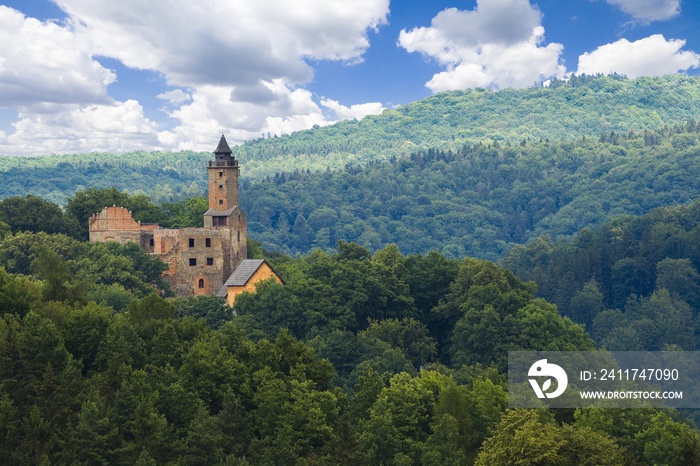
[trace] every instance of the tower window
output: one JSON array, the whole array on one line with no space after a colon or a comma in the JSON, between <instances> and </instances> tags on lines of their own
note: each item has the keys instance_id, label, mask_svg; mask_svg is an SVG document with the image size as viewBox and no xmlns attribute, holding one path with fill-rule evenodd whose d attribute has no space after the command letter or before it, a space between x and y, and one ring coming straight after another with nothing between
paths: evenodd
<instances>
[{"instance_id":1,"label":"tower window","mask_svg":"<svg viewBox=\"0 0 700 466\"><path fill-rule=\"evenodd\" d=\"M223 177L224 172L222 171L220 171L219 174L220 177Z\"/></svg>"},{"instance_id":2,"label":"tower window","mask_svg":"<svg viewBox=\"0 0 700 466\"><path fill-rule=\"evenodd\" d=\"M149 244L150 246L154 246L154 239L152 238L149 239Z\"/></svg>"},{"instance_id":3,"label":"tower window","mask_svg":"<svg viewBox=\"0 0 700 466\"><path fill-rule=\"evenodd\" d=\"M223 199L220 199L219 202L219 204L223 204Z\"/></svg>"},{"instance_id":4,"label":"tower window","mask_svg":"<svg viewBox=\"0 0 700 466\"><path fill-rule=\"evenodd\" d=\"M191 248L195 247L195 239L193 238L189 238L189 247Z\"/></svg>"},{"instance_id":5,"label":"tower window","mask_svg":"<svg viewBox=\"0 0 700 466\"><path fill-rule=\"evenodd\" d=\"M205 247L211 247L211 238L205 238Z\"/></svg>"},{"instance_id":6,"label":"tower window","mask_svg":"<svg viewBox=\"0 0 700 466\"><path fill-rule=\"evenodd\" d=\"M189 265L191 266L195 266L197 265L197 261L196 258L190 258L189 261Z\"/></svg>"},{"instance_id":7,"label":"tower window","mask_svg":"<svg viewBox=\"0 0 700 466\"><path fill-rule=\"evenodd\" d=\"M240 230L238 230L237 235L238 242L240 242Z\"/></svg>"},{"instance_id":8,"label":"tower window","mask_svg":"<svg viewBox=\"0 0 700 466\"><path fill-rule=\"evenodd\" d=\"M205 283L204 279L199 279L198 284L198 288L203 289L205 287Z\"/></svg>"},{"instance_id":9,"label":"tower window","mask_svg":"<svg viewBox=\"0 0 700 466\"><path fill-rule=\"evenodd\" d=\"M223 185L221 183L219 186L219 189L223 189Z\"/></svg>"},{"instance_id":10,"label":"tower window","mask_svg":"<svg viewBox=\"0 0 700 466\"><path fill-rule=\"evenodd\" d=\"M205 260L207 260L207 265L210 266L214 265L214 259L211 257L209 257Z\"/></svg>"}]
</instances>

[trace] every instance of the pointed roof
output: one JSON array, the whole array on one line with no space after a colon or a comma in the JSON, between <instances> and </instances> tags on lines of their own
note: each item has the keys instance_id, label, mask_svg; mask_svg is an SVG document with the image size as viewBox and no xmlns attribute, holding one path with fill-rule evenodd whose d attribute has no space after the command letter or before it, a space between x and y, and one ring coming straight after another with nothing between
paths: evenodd
<instances>
[{"instance_id":1,"label":"pointed roof","mask_svg":"<svg viewBox=\"0 0 700 466\"><path fill-rule=\"evenodd\" d=\"M230 156L232 153L232 151L229 146L226 140L224 135L222 134L221 138L215 151L214 150L214 154L218 156L222 155L226 155Z\"/></svg>"}]
</instances>

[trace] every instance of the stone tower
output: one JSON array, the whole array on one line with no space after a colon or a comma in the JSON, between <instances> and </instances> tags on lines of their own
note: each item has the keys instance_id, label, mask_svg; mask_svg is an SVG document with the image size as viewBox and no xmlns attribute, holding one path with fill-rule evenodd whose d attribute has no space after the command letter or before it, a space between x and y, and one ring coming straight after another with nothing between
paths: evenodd
<instances>
[{"instance_id":1,"label":"stone tower","mask_svg":"<svg viewBox=\"0 0 700 466\"><path fill-rule=\"evenodd\" d=\"M208 179L209 209L222 212L234 207L238 206L238 184L239 172L238 161L232 156L232 152L223 134L214 153L216 159L208 163Z\"/></svg>"},{"instance_id":2,"label":"stone tower","mask_svg":"<svg viewBox=\"0 0 700 466\"><path fill-rule=\"evenodd\" d=\"M226 237L230 240L225 242L223 271L224 280L234 271L240 262L246 259L247 247L247 223L245 215L240 209L238 192L239 166L238 161L232 156L232 152L223 134L214 153L215 159L208 162L208 194L209 208L204 215L204 229L212 228L220 231L222 237Z\"/></svg>"}]
</instances>

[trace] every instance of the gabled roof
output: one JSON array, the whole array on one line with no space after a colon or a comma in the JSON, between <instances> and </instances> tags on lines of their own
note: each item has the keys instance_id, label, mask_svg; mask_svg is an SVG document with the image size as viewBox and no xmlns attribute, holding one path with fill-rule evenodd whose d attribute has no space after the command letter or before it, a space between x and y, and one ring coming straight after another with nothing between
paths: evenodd
<instances>
[{"instance_id":1,"label":"gabled roof","mask_svg":"<svg viewBox=\"0 0 700 466\"><path fill-rule=\"evenodd\" d=\"M224 155L224 154L228 155L232 154L232 151L229 146L226 140L224 135L222 134L221 138L217 147L215 151L214 150L214 154L219 155Z\"/></svg>"},{"instance_id":2,"label":"gabled roof","mask_svg":"<svg viewBox=\"0 0 700 466\"><path fill-rule=\"evenodd\" d=\"M251 277L265 261L262 259L245 259L241 263L232 274L225 283L226 286L244 286Z\"/></svg>"},{"instance_id":3,"label":"gabled roof","mask_svg":"<svg viewBox=\"0 0 700 466\"><path fill-rule=\"evenodd\" d=\"M244 286L261 266L264 262L277 276L277 274L267 262L263 259L247 259L242 261L217 293L216 296L221 297L226 297L227 293L227 286Z\"/></svg>"}]
</instances>

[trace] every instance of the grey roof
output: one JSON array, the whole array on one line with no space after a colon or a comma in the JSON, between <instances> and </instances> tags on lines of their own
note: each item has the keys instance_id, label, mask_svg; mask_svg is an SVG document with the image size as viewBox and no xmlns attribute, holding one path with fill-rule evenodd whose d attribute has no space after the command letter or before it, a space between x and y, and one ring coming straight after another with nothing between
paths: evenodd
<instances>
[{"instance_id":1,"label":"grey roof","mask_svg":"<svg viewBox=\"0 0 700 466\"><path fill-rule=\"evenodd\" d=\"M225 283L224 286L244 286L261 265L265 262L264 259L246 259L241 262Z\"/></svg>"},{"instance_id":2,"label":"grey roof","mask_svg":"<svg viewBox=\"0 0 700 466\"><path fill-rule=\"evenodd\" d=\"M204 214L204 216L230 216L238 207L239 206L234 206L226 210L221 211L211 208L207 210Z\"/></svg>"},{"instance_id":3,"label":"grey roof","mask_svg":"<svg viewBox=\"0 0 700 466\"><path fill-rule=\"evenodd\" d=\"M214 154L219 155L228 155L232 154L232 151L229 146L223 134L222 134L221 138L217 147L215 151L214 150Z\"/></svg>"},{"instance_id":4,"label":"grey roof","mask_svg":"<svg viewBox=\"0 0 700 466\"><path fill-rule=\"evenodd\" d=\"M217 297L225 298L228 293L227 286L244 286L263 263L267 264L275 275L278 275L264 259L247 259L242 261L221 288L216 294Z\"/></svg>"}]
</instances>

